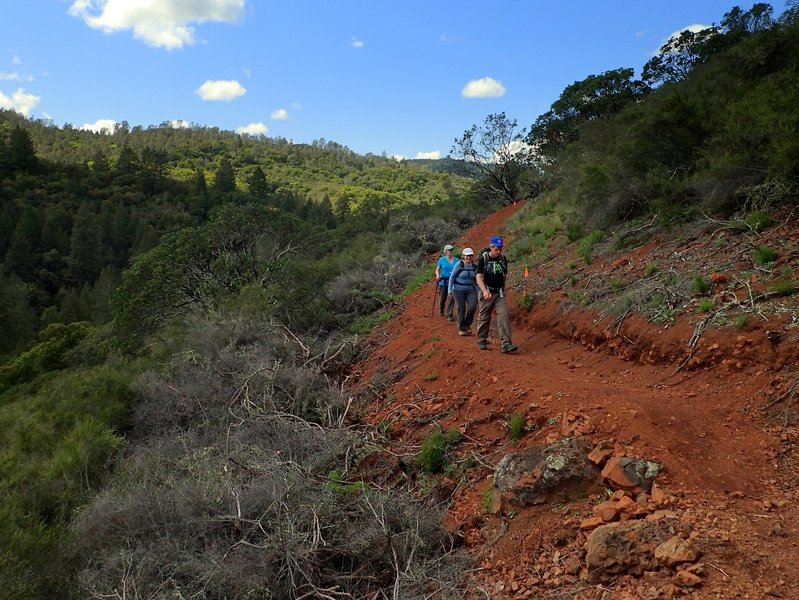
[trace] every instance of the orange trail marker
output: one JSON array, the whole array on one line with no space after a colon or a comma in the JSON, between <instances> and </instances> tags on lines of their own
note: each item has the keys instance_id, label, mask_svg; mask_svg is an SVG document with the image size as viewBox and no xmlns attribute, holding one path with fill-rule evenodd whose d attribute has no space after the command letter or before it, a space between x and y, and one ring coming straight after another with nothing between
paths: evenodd
<instances>
[{"instance_id":1,"label":"orange trail marker","mask_svg":"<svg viewBox=\"0 0 799 600\"><path fill-rule=\"evenodd\" d=\"M529 276L529 272L527 267L525 267L524 274L524 278L528 278Z\"/></svg>"}]
</instances>

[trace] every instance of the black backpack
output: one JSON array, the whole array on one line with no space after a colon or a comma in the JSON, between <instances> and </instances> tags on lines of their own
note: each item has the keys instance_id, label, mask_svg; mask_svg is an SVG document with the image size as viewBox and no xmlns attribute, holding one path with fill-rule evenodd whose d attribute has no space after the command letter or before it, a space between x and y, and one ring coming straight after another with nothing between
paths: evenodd
<instances>
[{"instance_id":1,"label":"black backpack","mask_svg":"<svg viewBox=\"0 0 799 600\"><path fill-rule=\"evenodd\" d=\"M499 263L503 276L506 276L508 272L508 262L507 258L504 253L500 253L499 259L491 262ZM490 248L485 248L481 251L480 255L484 262L484 268L487 268L489 263L490 258L489 256Z\"/></svg>"}]
</instances>

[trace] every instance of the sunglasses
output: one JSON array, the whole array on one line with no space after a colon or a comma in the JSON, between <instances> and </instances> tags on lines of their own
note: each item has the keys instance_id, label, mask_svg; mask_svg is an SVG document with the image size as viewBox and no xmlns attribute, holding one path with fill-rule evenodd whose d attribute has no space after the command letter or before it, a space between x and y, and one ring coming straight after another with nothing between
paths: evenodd
<instances>
[{"instance_id":1,"label":"sunglasses","mask_svg":"<svg viewBox=\"0 0 799 600\"><path fill-rule=\"evenodd\" d=\"M462 257L464 260L467 259L472 259L475 257L472 255L466 255Z\"/></svg>"}]
</instances>

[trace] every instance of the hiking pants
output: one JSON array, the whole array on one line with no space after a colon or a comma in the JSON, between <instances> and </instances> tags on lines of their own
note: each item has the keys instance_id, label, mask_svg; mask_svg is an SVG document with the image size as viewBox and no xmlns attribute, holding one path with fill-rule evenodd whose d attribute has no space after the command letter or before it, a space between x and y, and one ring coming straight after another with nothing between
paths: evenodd
<instances>
[{"instance_id":1,"label":"hiking pants","mask_svg":"<svg viewBox=\"0 0 799 600\"><path fill-rule=\"evenodd\" d=\"M459 330L469 330L472 325L477 305L477 296L478 292L474 290L470 291L460 291L454 290L450 293L454 299L457 306L457 313L458 317L457 321Z\"/></svg>"},{"instance_id":2,"label":"hiking pants","mask_svg":"<svg viewBox=\"0 0 799 600\"><path fill-rule=\"evenodd\" d=\"M492 310L496 309L496 321L497 331L503 345L507 345L512 344L509 313L506 303L506 298L497 293L492 293L491 298L487 300L481 296L479 304L479 309L477 321L477 330L476 335L478 344L487 342L490 327Z\"/></svg>"},{"instance_id":3,"label":"hiking pants","mask_svg":"<svg viewBox=\"0 0 799 600\"><path fill-rule=\"evenodd\" d=\"M439 314L444 315L446 308L446 316L451 319L453 318L454 300L452 296L448 294L448 286L444 285L439 287L440 298L439 305Z\"/></svg>"}]
</instances>

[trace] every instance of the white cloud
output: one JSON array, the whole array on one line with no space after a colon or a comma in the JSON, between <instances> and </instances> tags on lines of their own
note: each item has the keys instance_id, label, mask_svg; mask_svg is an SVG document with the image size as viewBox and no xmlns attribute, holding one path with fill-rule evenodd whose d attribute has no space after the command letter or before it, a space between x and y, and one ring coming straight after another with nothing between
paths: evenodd
<instances>
[{"instance_id":1,"label":"white cloud","mask_svg":"<svg viewBox=\"0 0 799 600\"><path fill-rule=\"evenodd\" d=\"M13 110L27 117L33 108L41 102L41 97L26 93L23 88L19 88L9 97L0 91L0 108L9 110Z\"/></svg>"},{"instance_id":2,"label":"white cloud","mask_svg":"<svg viewBox=\"0 0 799 600\"><path fill-rule=\"evenodd\" d=\"M440 151L436 151L424 152L417 152L415 159L439 159L441 155Z\"/></svg>"},{"instance_id":3,"label":"white cloud","mask_svg":"<svg viewBox=\"0 0 799 600\"><path fill-rule=\"evenodd\" d=\"M169 127L176 129L184 129L190 128L190 124L188 121L181 119L174 119L169 121Z\"/></svg>"},{"instance_id":4,"label":"white cloud","mask_svg":"<svg viewBox=\"0 0 799 600\"><path fill-rule=\"evenodd\" d=\"M230 101L246 93L246 89L236 80L208 80L194 91L204 100L215 101Z\"/></svg>"},{"instance_id":5,"label":"white cloud","mask_svg":"<svg viewBox=\"0 0 799 600\"><path fill-rule=\"evenodd\" d=\"M352 37L350 41L350 46L353 48L359 49L363 47L364 47L365 43L364 41L357 38L358 37Z\"/></svg>"},{"instance_id":6,"label":"white cloud","mask_svg":"<svg viewBox=\"0 0 799 600\"><path fill-rule=\"evenodd\" d=\"M288 113L285 109L282 108L274 110L271 114L271 119L276 120L286 120L288 117Z\"/></svg>"},{"instance_id":7,"label":"white cloud","mask_svg":"<svg viewBox=\"0 0 799 600\"><path fill-rule=\"evenodd\" d=\"M290 105L290 107L294 110L302 110L303 106L299 103L295 102Z\"/></svg>"},{"instance_id":8,"label":"white cloud","mask_svg":"<svg viewBox=\"0 0 799 600\"><path fill-rule=\"evenodd\" d=\"M704 30L713 27L709 25L697 24L692 24L675 31L665 38L661 43L658 49L653 52L652 55L653 56L660 54L660 49L667 43L671 40L678 38L680 34L684 31L689 31L693 33L697 33Z\"/></svg>"},{"instance_id":9,"label":"white cloud","mask_svg":"<svg viewBox=\"0 0 799 600\"><path fill-rule=\"evenodd\" d=\"M512 140L510 143L500 147L494 155L494 159L497 163L507 158L517 154L530 155L531 153L535 153L536 149L535 147L521 140Z\"/></svg>"},{"instance_id":10,"label":"white cloud","mask_svg":"<svg viewBox=\"0 0 799 600\"><path fill-rule=\"evenodd\" d=\"M85 124L80 127L80 129L97 133L104 133L109 134L113 133L117 123L115 120L109 119L100 119L92 124Z\"/></svg>"},{"instance_id":11,"label":"white cloud","mask_svg":"<svg viewBox=\"0 0 799 600\"><path fill-rule=\"evenodd\" d=\"M506 92L506 89L501 82L489 77L469 81L462 91L462 96L468 98L502 97Z\"/></svg>"},{"instance_id":12,"label":"white cloud","mask_svg":"<svg viewBox=\"0 0 799 600\"><path fill-rule=\"evenodd\" d=\"M403 155L399 154L395 154L391 156L395 161L400 162L401 162L407 159L407 157Z\"/></svg>"},{"instance_id":13,"label":"white cloud","mask_svg":"<svg viewBox=\"0 0 799 600\"><path fill-rule=\"evenodd\" d=\"M693 24L682 28L674 32L669 36L668 35L667 40L672 38L677 37L684 31L689 31L693 33L697 33L703 30L713 27L709 25L697 24Z\"/></svg>"},{"instance_id":14,"label":"white cloud","mask_svg":"<svg viewBox=\"0 0 799 600\"><path fill-rule=\"evenodd\" d=\"M252 123L245 126L238 127L235 131L240 134L252 135L253 136L266 135L269 130L267 126L261 122L256 123Z\"/></svg>"},{"instance_id":15,"label":"white cloud","mask_svg":"<svg viewBox=\"0 0 799 600\"><path fill-rule=\"evenodd\" d=\"M0 72L0 80L26 81L33 81L33 77L29 75L21 75L16 71L11 72Z\"/></svg>"},{"instance_id":16,"label":"white cloud","mask_svg":"<svg viewBox=\"0 0 799 600\"><path fill-rule=\"evenodd\" d=\"M193 23L216 22L232 23L240 20L244 12L245 0L94 0L74 0L68 11L69 15L80 18L90 27L109 34L131 29L134 37L152 46L170 49L179 48L195 42Z\"/></svg>"},{"instance_id":17,"label":"white cloud","mask_svg":"<svg viewBox=\"0 0 799 600\"><path fill-rule=\"evenodd\" d=\"M19 65L23 64L23 62L21 58L17 55L13 55L12 60L13 61L11 61L13 65Z\"/></svg>"}]
</instances>

